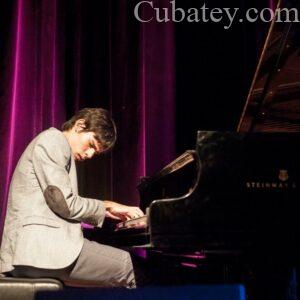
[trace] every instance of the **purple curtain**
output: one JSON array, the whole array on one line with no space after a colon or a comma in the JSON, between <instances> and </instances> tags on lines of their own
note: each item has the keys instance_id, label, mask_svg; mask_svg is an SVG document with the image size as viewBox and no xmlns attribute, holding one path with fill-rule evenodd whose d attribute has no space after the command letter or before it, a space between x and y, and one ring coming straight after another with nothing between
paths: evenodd
<instances>
[{"instance_id":1,"label":"purple curtain","mask_svg":"<svg viewBox=\"0 0 300 300\"><path fill-rule=\"evenodd\" d=\"M136 189L128 189L132 183L132 177L137 184L141 176L150 175L161 168L175 156L174 83L175 78L174 67L174 39L173 27L172 23L160 24L155 22L143 23L135 34L140 43L137 49L137 60L132 60L130 65L125 57L129 57L132 46L127 43L131 28L126 25L126 19L119 17L117 27L123 28L123 34L111 37L111 46L122 45L116 60L111 60L111 70L119 70L119 72L112 72L111 99L112 111L116 113L120 122L120 134L126 138L120 140L113 155L113 179L112 194L115 199L123 199L128 203L132 202L138 205L138 197ZM127 1L120 1L119 11L123 11ZM165 7L169 5L169 1L161 0L158 5ZM127 75L137 65L137 74ZM135 82L136 89L132 90L131 84ZM114 47L112 52L116 53Z\"/></svg>"},{"instance_id":2,"label":"purple curtain","mask_svg":"<svg viewBox=\"0 0 300 300\"><path fill-rule=\"evenodd\" d=\"M5 74L1 74L1 83L5 86L4 93L1 98L1 139L2 149L0 157L1 166L0 191L1 229L3 224L6 210L6 202L11 175L20 156L26 145L37 133L50 126L58 126L64 119L63 82L64 74L62 33L58 27L58 9L56 0L48 1L42 1L38 7L35 1L20 0L15 2L12 26L10 30L10 39L7 49L5 68Z\"/></svg>"},{"instance_id":3,"label":"purple curtain","mask_svg":"<svg viewBox=\"0 0 300 300\"><path fill-rule=\"evenodd\" d=\"M10 179L17 162L28 143L41 131L51 126L59 128L64 120L82 107L105 107L111 110L118 127L119 135L118 142L112 154L79 168L79 181L83 191L102 185L103 195L97 196L116 199L128 204L138 204L136 186L141 176L148 175L160 168L174 158L174 61L173 28L171 24L165 25L149 24L141 26L133 17L133 6L135 1L117 1L109 0L101 2L101 10L97 11L93 6L100 3L96 1L70 0L16 0L11 2L13 6L12 20L5 30L11 30L5 46L5 68L1 69L1 86L4 92L1 96L0 125L2 148L0 159L3 174L0 178L0 237L5 216ZM90 177L84 175L88 169ZM161 0L162 5L168 1Z\"/></svg>"}]
</instances>

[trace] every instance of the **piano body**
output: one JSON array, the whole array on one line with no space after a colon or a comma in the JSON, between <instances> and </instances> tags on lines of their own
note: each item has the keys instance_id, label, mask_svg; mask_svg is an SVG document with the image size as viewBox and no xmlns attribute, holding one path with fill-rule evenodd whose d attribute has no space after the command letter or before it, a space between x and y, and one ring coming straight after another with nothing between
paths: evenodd
<instances>
[{"instance_id":1,"label":"piano body","mask_svg":"<svg viewBox=\"0 0 300 300\"><path fill-rule=\"evenodd\" d=\"M300 206L300 133L242 133L198 131L196 150L188 151L157 174L143 181L139 186L143 207L149 207L148 214L148 227L151 246L159 248L189 248L211 250L244 250L254 247L279 250L289 249L289 255L293 251L299 250L300 226L299 210Z\"/></svg>"},{"instance_id":2,"label":"piano body","mask_svg":"<svg viewBox=\"0 0 300 300\"><path fill-rule=\"evenodd\" d=\"M300 23L279 23L273 22L270 27L249 94L236 132L220 132L198 131L195 149L186 152L153 176L143 178L139 186L141 208L147 212L147 220L148 226L144 234L149 235L149 246L156 248L184 248L236 250L251 249L255 247L280 250L289 249L297 255L300 229L299 223L300 193L300 73ZM298 1L280 0L277 8L299 8ZM130 233L134 232L131 220L127 226ZM118 235L125 235L126 223Z\"/></svg>"}]
</instances>

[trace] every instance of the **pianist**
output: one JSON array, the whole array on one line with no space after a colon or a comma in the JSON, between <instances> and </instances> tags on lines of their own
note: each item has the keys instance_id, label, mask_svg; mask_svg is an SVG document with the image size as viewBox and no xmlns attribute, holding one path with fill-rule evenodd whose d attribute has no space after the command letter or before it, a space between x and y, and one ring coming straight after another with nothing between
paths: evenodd
<instances>
[{"instance_id":1,"label":"pianist","mask_svg":"<svg viewBox=\"0 0 300 300\"><path fill-rule=\"evenodd\" d=\"M89 241L83 237L80 222L88 223L98 227L102 226L105 217L118 219L122 221L142 216L143 212L138 208L119 204L115 202L84 198L78 195L76 171L74 160L83 161L111 149L116 139L116 126L106 110L100 108L86 109L80 111L62 126L62 131L51 128L39 134L28 146L21 157L12 177L8 199L8 205L0 253L0 272L16 277L50 277L59 278L68 285L79 285L111 287L116 286L135 287L135 279L131 257L126 251Z\"/></svg>"}]
</instances>

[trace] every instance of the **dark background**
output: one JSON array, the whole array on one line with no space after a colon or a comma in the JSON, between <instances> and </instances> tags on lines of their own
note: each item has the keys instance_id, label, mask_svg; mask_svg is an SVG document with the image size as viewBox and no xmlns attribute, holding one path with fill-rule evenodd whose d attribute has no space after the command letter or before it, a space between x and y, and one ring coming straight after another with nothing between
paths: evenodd
<instances>
[{"instance_id":1,"label":"dark background","mask_svg":"<svg viewBox=\"0 0 300 300\"><path fill-rule=\"evenodd\" d=\"M233 23L232 27L226 31L223 27L224 23L206 24L186 23L176 24L176 88L177 126L177 150L181 152L193 146L197 129L208 130L236 130L252 79L264 40L268 25L260 23L251 24L247 23ZM214 0L205 3L211 7L240 7L243 14L248 7L268 7L267 1L220 1ZM203 1L188 0L181 3L181 7L202 7Z\"/></svg>"}]
</instances>

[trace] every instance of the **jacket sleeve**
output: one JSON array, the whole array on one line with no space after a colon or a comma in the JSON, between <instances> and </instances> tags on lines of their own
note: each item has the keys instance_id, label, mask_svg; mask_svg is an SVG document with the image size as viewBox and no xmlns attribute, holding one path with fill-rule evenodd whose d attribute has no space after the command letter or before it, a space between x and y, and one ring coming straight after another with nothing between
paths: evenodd
<instances>
[{"instance_id":1,"label":"jacket sleeve","mask_svg":"<svg viewBox=\"0 0 300 300\"><path fill-rule=\"evenodd\" d=\"M103 202L99 200L80 197L79 195L72 190L70 178L68 173L66 167L71 156L70 148L64 136L50 136L39 139L34 146L32 158L33 162L33 166L39 183L44 195L47 206L57 214L66 219L81 221L98 227L102 226L105 216L105 208Z\"/></svg>"}]
</instances>

